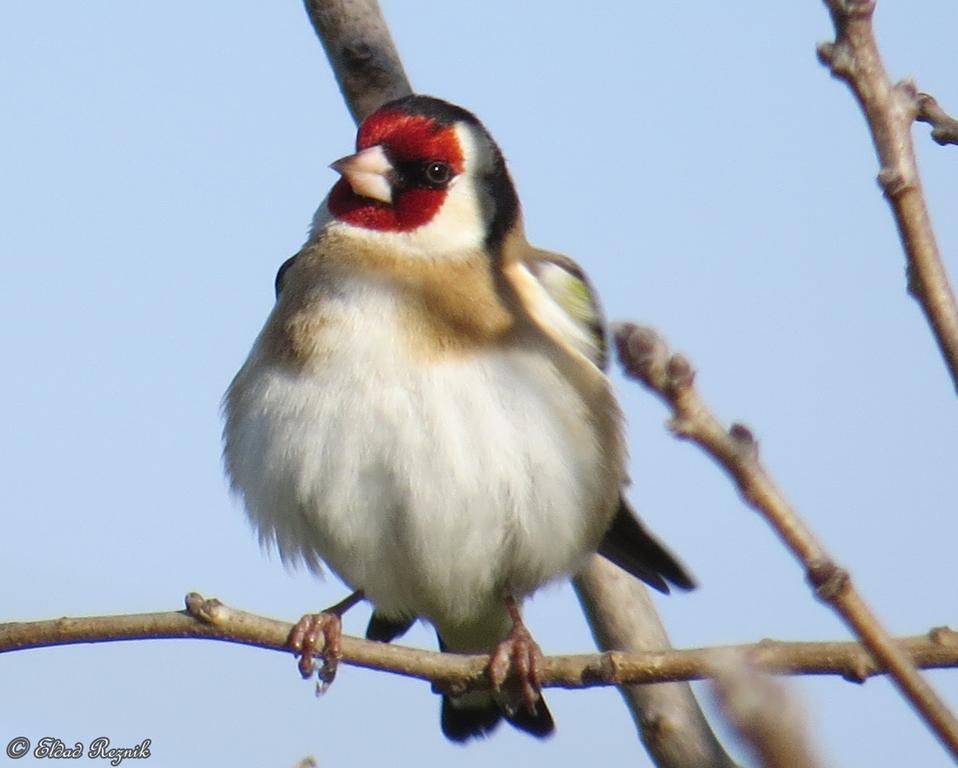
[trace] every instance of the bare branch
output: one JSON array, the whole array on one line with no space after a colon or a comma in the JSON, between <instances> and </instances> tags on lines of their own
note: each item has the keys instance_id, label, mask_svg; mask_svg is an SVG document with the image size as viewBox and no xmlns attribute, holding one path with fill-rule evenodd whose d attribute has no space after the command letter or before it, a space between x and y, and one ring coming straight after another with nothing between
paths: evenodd
<instances>
[{"instance_id":1,"label":"bare branch","mask_svg":"<svg viewBox=\"0 0 958 768\"><path fill-rule=\"evenodd\" d=\"M958 758L958 721L915 668L904 651L896 645L852 585L849 574L837 565L774 484L758 460L758 445L750 431L739 423L726 430L706 406L693 386L694 372L688 360L677 354L670 354L665 343L654 330L624 323L615 330L615 338L621 362L626 372L659 395L672 410L671 429L679 437L696 443L718 462L734 480L746 502L765 517L806 570L807 577L819 598L832 606L889 673L898 687L954 756Z\"/></svg>"},{"instance_id":2,"label":"bare branch","mask_svg":"<svg viewBox=\"0 0 958 768\"><path fill-rule=\"evenodd\" d=\"M833 76L846 82L854 93L865 115L881 165L878 180L892 209L907 258L908 270L908 290L920 303L932 328L954 384L958 389L958 307L942 262L922 190L911 135L911 126L919 112L919 99L914 84L906 81L892 84L883 66L871 24L876 0L824 0L831 13L836 33L836 41L818 44L819 59L829 67Z\"/></svg>"},{"instance_id":3,"label":"bare branch","mask_svg":"<svg viewBox=\"0 0 958 768\"><path fill-rule=\"evenodd\" d=\"M643 743L657 765L673 768L733 768L736 764L724 750L708 724L689 685L685 683L667 683L658 685L632 685L620 687ZM637 653L648 651L668 652L671 644L646 587L627 573L602 557L593 556L587 566L573 582L599 648Z\"/></svg>"},{"instance_id":4,"label":"bare branch","mask_svg":"<svg viewBox=\"0 0 958 768\"><path fill-rule=\"evenodd\" d=\"M812 750L803 711L781 682L772 679L758 670L743 656L721 654L717 656L714 690L721 707L731 723L750 746L765 768L818 768L821 764Z\"/></svg>"},{"instance_id":5,"label":"bare branch","mask_svg":"<svg viewBox=\"0 0 958 768\"><path fill-rule=\"evenodd\" d=\"M755 644L702 649L653 651L638 653L612 651L598 654L552 656L545 659L540 674L542 686L572 688L688 681L708 678L715 674L716 653L745 655L756 668L775 674L837 675L857 683L886 672L859 642L785 642L765 640ZM76 618L0 624L0 653L73 644L159 639L209 639L291 653L288 638L293 624L240 611L193 592L186 597L186 611ZM428 681L440 689L457 693L488 688L488 656L440 653L346 636L342 638L343 663ZM942 626L925 635L895 639L896 648L923 668L958 667L958 632Z\"/></svg>"},{"instance_id":6,"label":"bare branch","mask_svg":"<svg viewBox=\"0 0 958 768\"><path fill-rule=\"evenodd\" d=\"M386 102L410 94L412 90L377 0L304 0L307 13L324 47L346 103L357 124L367 115Z\"/></svg>"},{"instance_id":7,"label":"bare branch","mask_svg":"<svg viewBox=\"0 0 958 768\"><path fill-rule=\"evenodd\" d=\"M932 125L931 138L941 145L958 144L958 121L947 114L933 97L926 93L918 93L917 110L916 120Z\"/></svg>"}]
</instances>

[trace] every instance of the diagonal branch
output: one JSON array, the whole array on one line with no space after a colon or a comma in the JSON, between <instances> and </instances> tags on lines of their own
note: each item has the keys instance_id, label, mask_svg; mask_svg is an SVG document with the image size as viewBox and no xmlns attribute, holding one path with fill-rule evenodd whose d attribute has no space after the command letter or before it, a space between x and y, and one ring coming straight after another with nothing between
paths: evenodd
<instances>
[{"instance_id":1,"label":"diagonal branch","mask_svg":"<svg viewBox=\"0 0 958 768\"><path fill-rule=\"evenodd\" d=\"M642 741L656 765L662 768L734 768L736 764L725 751L710 727L689 685L678 681L656 685L622 685L619 690L625 700ZM573 584L589 623L597 646L606 651L616 650L637 653L652 651L670 653L671 644L648 590L642 583L614 564L596 554L574 580Z\"/></svg>"},{"instance_id":2,"label":"diagonal branch","mask_svg":"<svg viewBox=\"0 0 958 768\"><path fill-rule=\"evenodd\" d=\"M570 688L689 681L713 677L729 657L744 658L757 669L778 674L836 675L857 683L887 672L859 642L788 642L764 640L754 644L701 649L652 651L633 653L610 651L605 653L546 657L539 673L542 686ZM192 593L186 596L186 611L60 619L0 624L0 653L73 644L159 639L211 639L292 654L288 639L294 625L228 607L217 600ZM439 653L345 636L342 640L343 663L427 681L442 689L458 692L488 688L488 656ZM942 626L923 635L895 639L896 647L923 668L958 668L958 632Z\"/></svg>"},{"instance_id":3,"label":"diagonal branch","mask_svg":"<svg viewBox=\"0 0 958 768\"><path fill-rule=\"evenodd\" d=\"M626 372L657 394L672 410L671 429L679 437L696 443L729 473L747 503L765 517L806 570L807 577L817 596L835 610L888 672L895 683L953 755L958 759L958 721L912 664L908 656L890 637L853 586L849 574L838 566L777 488L759 461L757 443L749 430L738 423L726 430L701 399L693 386L694 372L689 362L681 355L669 353L665 343L653 330L623 323L614 332L621 363Z\"/></svg>"},{"instance_id":4,"label":"diagonal branch","mask_svg":"<svg viewBox=\"0 0 958 768\"><path fill-rule=\"evenodd\" d=\"M846 82L854 93L865 115L881 165L878 180L891 207L906 254L908 267L908 290L920 303L931 326L956 388L958 388L958 307L943 264L922 191L911 134L911 126L919 112L919 99L914 84L906 81L892 84L883 66L873 31L872 20L876 0L826 0L836 32L836 41L818 44L818 56L835 77Z\"/></svg>"}]
</instances>

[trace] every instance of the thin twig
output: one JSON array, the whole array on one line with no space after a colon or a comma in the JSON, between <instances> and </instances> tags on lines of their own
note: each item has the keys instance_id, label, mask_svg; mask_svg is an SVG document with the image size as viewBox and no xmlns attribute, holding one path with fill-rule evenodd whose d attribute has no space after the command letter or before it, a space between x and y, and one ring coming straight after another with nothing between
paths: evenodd
<instances>
[{"instance_id":1,"label":"thin twig","mask_svg":"<svg viewBox=\"0 0 958 768\"><path fill-rule=\"evenodd\" d=\"M918 93L916 120L932 125L931 138L941 145L958 144L958 120L947 114L933 97L926 93Z\"/></svg>"},{"instance_id":2,"label":"thin twig","mask_svg":"<svg viewBox=\"0 0 958 768\"><path fill-rule=\"evenodd\" d=\"M727 431L702 401L693 385L694 371L684 356L670 353L665 343L654 330L624 323L616 328L615 338L620 360L626 372L659 395L672 410L671 429L679 437L696 443L718 462L733 478L746 502L763 515L806 569L807 577L819 598L833 607L892 677L895 683L954 756L958 758L958 721L915 668L905 652L890 637L853 586L848 573L837 565L777 488L758 460L758 443L746 427L735 423Z\"/></svg>"},{"instance_id":3,"label":"thin twig","mask_svg":"<svg viewBox=\"0 0 958 768\"><path fill-rule=\"evenodd\" d=\"M819 59L829 67L833 76L846 82L854 93L865 115L880 161L878 180L892 209L907 258L908 270L908 290L921 304L951 375L954 386L958 389L958 306L943 265L923 194L911 134L911 127L918 114L919 100L915 85L908 81L892 84L883 66L873 31L872 20L876 0L824 0L831 13L837 40L818 44Z\"/></svg>"},{"instance_id":4,"label":"thin twig","mask_svg":"<svg viewBox=\"0 0 958 768\"><path fill-rule=\"evenodd\" d=\"M886 672L859 642L787 642L764 640L754 644L714 648L626 653L613 650L605 653L546 657L538 675L543 686L569 688L671 682L705 679L714 675L716 654L743 654L751 664L767 672L781 674L837 675L856 683ZM157 613L58 619L0 624L0 653L73 644L160 639L208 639L292 653L287 639L294 625L232 608L193 592L186 597L187 610ZM428 681L442 690L461 692L488 687L488 656L442 653L342 636L342 663ZM895 639L894 644L917 665L927 668L958 667L958 632L942 626L924 635Z\"/></svg>"}]
</instances>

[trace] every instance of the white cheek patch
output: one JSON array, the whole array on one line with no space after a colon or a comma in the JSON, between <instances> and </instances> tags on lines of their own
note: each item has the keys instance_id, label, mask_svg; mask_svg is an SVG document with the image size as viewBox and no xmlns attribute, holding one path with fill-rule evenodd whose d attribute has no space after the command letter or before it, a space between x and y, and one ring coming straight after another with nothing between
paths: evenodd
<instances>
[{"instance_id":1,"label":"white cheek patch","mask_svg":"<svg viewBox=\"0 0 958 768\"><path fill-rule=\"evenodd\" d=\"M335 220L328 208L328 195L321 203L314 214L308 234L307 243L311 241L329 225Z\"/></svg>"}]
</instances>

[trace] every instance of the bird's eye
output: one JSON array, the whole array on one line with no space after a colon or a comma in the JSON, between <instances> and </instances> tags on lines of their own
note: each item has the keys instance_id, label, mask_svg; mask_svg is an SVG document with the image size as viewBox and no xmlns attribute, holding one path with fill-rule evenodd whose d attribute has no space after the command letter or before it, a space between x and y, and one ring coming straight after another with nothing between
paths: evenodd
<instances>
[{"instance_id":1,"label":"bird's eye","mask_svg":"<svg viewBox=\"0 0 958 768\"><path fill-rule=\"evenodd\" d=\"M448 163L445 162L432 160L433 161L427 161L424 167L424 174L427 181L431 184L441 186L449 182L451 175L451 169Z\"/></svg>"}]
</instances>

